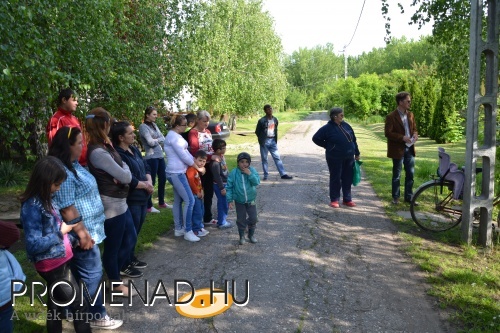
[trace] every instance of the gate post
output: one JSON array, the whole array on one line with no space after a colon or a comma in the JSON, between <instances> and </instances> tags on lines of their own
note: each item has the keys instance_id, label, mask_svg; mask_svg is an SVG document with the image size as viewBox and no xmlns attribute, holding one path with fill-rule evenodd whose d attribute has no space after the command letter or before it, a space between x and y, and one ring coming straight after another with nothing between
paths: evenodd
<instances>
[{"instance_id":1,"label":"gate post","mask_svg":"<svg viewBox=\"0 0 500 333\"><path fill-rule=\"evenodd\" d=\"M470 244L472 240L473 214L476 210L480 215L479 238L480 245L491 248L492 242L492 216L494 193L494 182L496 147L497 102L498 86L498 64L500 7L497 0L487 0L486 41L482 37L482 21L484 13L482 0L471 0L470 48L469 53L469 80L466 137L466 162L464 196L462 211L462 240ZM478 159L482 165L482 180L478 193L476 187L476 177L475 172ZM484 141L479 144L478 139L480 115L483 115ZM484 94L481 94L481 84L484 84Z\"/></svg>"}]
</instances>

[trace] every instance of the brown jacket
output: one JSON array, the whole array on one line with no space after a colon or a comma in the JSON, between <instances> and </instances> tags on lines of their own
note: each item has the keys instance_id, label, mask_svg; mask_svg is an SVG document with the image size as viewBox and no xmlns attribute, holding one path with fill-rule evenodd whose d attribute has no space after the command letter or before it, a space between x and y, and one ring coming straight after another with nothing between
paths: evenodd
<instances>
[{"instance_id":1,"label":"brown jacket","mask_svg":"<svg viewBox=\"0 0 500 333\"><path fill-rule=\"evenodd\" d=\"M404 126L399 113L397 109L396 110L387 115L385 123L385 135L387 138L387 157L395 159L400 159L404 157L405 143L402 138L405 136L405 131ZM414 133L418 133L417 130L413 113L408 111L407 116L410 133L410 137L414 135ZM411 155L415 156L415 145L410 146Z\"/></svg>"}]
</instances>

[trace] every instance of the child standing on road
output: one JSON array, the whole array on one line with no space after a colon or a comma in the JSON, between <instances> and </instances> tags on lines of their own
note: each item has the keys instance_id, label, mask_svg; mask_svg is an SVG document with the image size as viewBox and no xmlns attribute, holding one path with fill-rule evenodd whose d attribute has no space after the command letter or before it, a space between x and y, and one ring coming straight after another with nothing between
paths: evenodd
<instances>
[{"instance_id":1,"label":"child standing on road","mask_svg":"<svg viewBox=\"0 0 500 333\"><path fill-rule=\"evenodd\" d=\"M221 139L215 139L212 143L212 147L214 151L212 157L211 170L213 175L214 189L217 199L217 212L218 216L217 221L218 227L221 229L231 228L233 224L226 220L228 213L228 202L226 199L226 186L228 175L228 170L224 155L226 148L226 142Z\"/></svg>"},{"instance_id":2,"label":"child standing on road","mask_svg":"<svg viewBox=\"0 0 500 333\"><path fill-rule=\"evenodd\" d=\"M242 245L246 242L244 237L245 230L248 226L248 236L251 243L258 243L254 235L257 221L256 196L257 193L256 188L260 183L260 179L256 169L250 166L251 158L248 153L242 152L237 157L238 167L232 170L229 174L226 189L226 198L229 203L229 208L233 207L232 201L234 200L236 209L238 230L240 239L238 244Z\"/></svg>"},{"instance_id":3,"label":"child standing on road","mask_svg":"<svg viewBox=\"0 0 500 333\"><path fill-rule=\"evenodd\" d=\"M200 175L198 171L193 166L189 166L186 172L186 176L188 180L189 185L192 191L195 201L192 214L192 230L196 236L201 237L208 235L210 233L204 229L203 221L204 209L203 198L204 194ZM198 150L195 154L194 158L194 162L199 168L203 168L205 166L207 159L207 155L205 151Z\"/></svg>"}]
</instances>

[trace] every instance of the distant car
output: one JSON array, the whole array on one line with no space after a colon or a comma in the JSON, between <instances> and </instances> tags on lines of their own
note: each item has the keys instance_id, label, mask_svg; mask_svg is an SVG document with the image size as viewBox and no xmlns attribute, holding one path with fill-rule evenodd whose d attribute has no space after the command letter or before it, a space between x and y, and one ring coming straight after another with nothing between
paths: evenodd
<instances>
[{"instance_id":1,"label":"distant car","mask_svg":"<svg viewBox=\"0 0 500 333\"><path fill-rule=\"evenodd\" d=\"M224 140L230 136L230 131L229 127L226 122L222 121L216 122L218 121L210 120L209 124L207 128L211 133L213 139L224 139Z\"/></svg>"}]
</instances>

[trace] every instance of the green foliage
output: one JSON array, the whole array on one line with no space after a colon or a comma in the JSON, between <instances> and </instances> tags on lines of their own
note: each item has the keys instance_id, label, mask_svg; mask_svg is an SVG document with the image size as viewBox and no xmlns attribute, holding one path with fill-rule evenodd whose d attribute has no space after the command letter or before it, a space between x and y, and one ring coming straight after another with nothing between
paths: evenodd
<instances>
[{"instance_id":1,"label":"green foliage","mask_svg":"<svg viewBox=\"0 0 500 333\"><path fill-rule=\"evenodd\" d=\"M423 64L421 63L433 64L436 60L436 55L430 41L430 37L424 37L418 41L411 40L409 41L404 37L398 39L393 37L390 43L385 48L375 48L368 52L363 52L360 56L354 57L349 57L348 68L349 76L357 77L365 73L372 73L381 74L388 73L395 69L408 70L413 68L414 64Z\"/></svg>"},{"instance_id":2,"label":"green foliage","mask_svg":"<svg viewBox=\"0 0 500 333\"><path fill-rule=\"evenodd\" d=\"M211 0L200 3L198 9L201 22L191 22L192 28L192 35L183 46L187 49L186 55L192 64L190 76L186 78L186 82L197 97L199 106L206 109L214 115L235 113L239 115L247 115L261 110L264 104L268 103L279 109L283 109L287 90L285 75L282 70L280 59L282 48L280 40L273 30L272 20L267 13L262 12L262 2L253 0Z\"/></svg>"},{"instance_id":3,"label":"green foliage","mask_svg":"<svg viewBox=\"0 0 500 333\"><path fill-rule=\"evenodd\" d=\"M165 55L178 55L173 36L180 25L181 19L186 20L190 14L188 8L191 2L187 0L155 0L130 2L109 0L86 0L65 2L50 0L40 0L30 1L27 7L25 0L1 1L0 11L0 105L3 121L8 125L0 127L0 138L7 150L15 145L26 155L30 154L29 150L36 150L31 153L39 156L44 148L38 142L46 142L44 128L55 107L55 99L59 90L69 86L78 92L80 105L75 116L83 118L90 108L98 105L107 108L115 117L129 119L137 123L140 119L140 110L154 101L173 98L183 84L176 79L187 70L183 63Z\"/></svg>"},{"instance_id":4,"label":"green foliage","mask_svg":"<svg viewBox=\"0 0 500 333\"><path fill-rule=\"evenodd\" d=\"M339 56L334 53L334 47L331 43L324 46L317 46L311 49L305 48L301 48L290 55L285 57L284 62L284 67L289 85L302 92L307 96L307 100L305 104L295 106L299 109L305 107L318 110L323 109L327 109L333 106L328 98L330 87L340 78L344 76L344 60L342 56Z\"/></svg>"},{"instance_id":5,"label":"green foliage","mask_svg":"<svg viewBox=\"0 0 500 333\"><path fill-rule=\"evenodd\" d=\"M463 136L464 128L462 124L452 97L454 90L449 84L444 84L441 91L441 96L437 104L432 121L432 127L430 131L430 137L438 143L447 143L459 141Z\"/></svg>"},{"instance_id":6,"label":"green foliage","mask_svg":"<svg viewBox=\"0 0 500 333\"><path fill-rule=\"evenodd\" d=\"M18 165L13 162L9 160L5 161L0 161L0 185L3 186L8 187L12 187L17 185L20 178L20 169L19 165Z\"/></svg>"},{"instance_id":7,"label":"green foliage","mask_svg":"<svg viewBox=\"0 0 500 333\"><path fill-rule=\"evenodd\" d=\"M421 111L418 120L418 127L419 135L424 136L429 136L433 117L436 106L437 99L436 86L436 82L432 77L428 77L425 81L423 90L424 94Z\"/></svg>"},{"instance_id":8,"label":"green foliage","mask_svg":"<svg viewBox=\"0 0 500 333\"><path fill-rule=\"evenodd\" d=\"M288 92L288 94L285 101L286 103L286 108L289 109L297 109L302 108L306 105L307 97L307 93L304 91L296 87L290 86Z\"/></svg>"}]
</instances>

